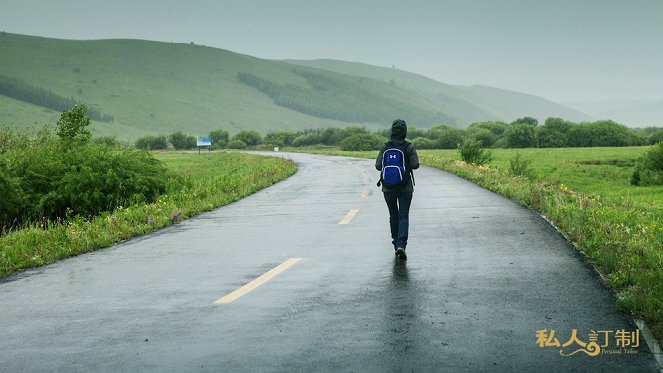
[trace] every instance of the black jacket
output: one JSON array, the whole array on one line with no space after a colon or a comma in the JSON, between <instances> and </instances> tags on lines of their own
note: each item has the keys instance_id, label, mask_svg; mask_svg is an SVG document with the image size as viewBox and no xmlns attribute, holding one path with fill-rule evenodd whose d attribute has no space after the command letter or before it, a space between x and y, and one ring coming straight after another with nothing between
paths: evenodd
<instances>
[{"instance_id":1,"label":"black jacket","mask_svg":"<svg viewBox=\"0 0 663 373\"><path fill-rule=\"evenodd\" d=\"M419 169L419 160L418 155L414 146L412 143L409 143L405 150L405 152L407 159L407 165L409 170ZM388 144L389 143L385 143L381 149L377 157L375 166L378 171L382 171L382 160L383 154L387 148ZM402 188L399 188L399 190L408 191L413 191L413 185L412 180L410 177L408 181ZM391 188L389 188L382 184L382 192L388 192L394 190ZM390 140L397 145L402 144L405 140Z\"/></svg>"}]
</instances>

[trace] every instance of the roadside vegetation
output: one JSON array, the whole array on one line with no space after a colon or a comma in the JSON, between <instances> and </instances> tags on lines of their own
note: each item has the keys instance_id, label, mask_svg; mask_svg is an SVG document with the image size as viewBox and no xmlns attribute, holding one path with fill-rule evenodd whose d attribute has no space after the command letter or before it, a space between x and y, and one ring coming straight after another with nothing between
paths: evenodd
<instances>
[{"instance_id":1,"label":"roadside vegetation","mask_svg":"<svg viewBox=\"0 0 663 373\"><path fill-rule=\"evenodd\" d=\"M498 149L517 148L549 148L620 147L653 145L663 140L663 128L651 127L633 129L609 120L581 123L576 123L558 118L548 118L541 126L535 118L523 117L510 123L500 122L477 122L464 129L446 125L437 125L427 129L420 129L411 126L408 130L408 137L418 149L457 149L460 144L471 147ZM207 136L212 138L212 148L247 149L245 148L268 150L274 147L319 148L331 147L349 151L378 150L383 143L388 140L389 128L378 131L371 131L365 127L350 126L343 128L332 127L320 129L310 129L296 132L284 130L273 131L262 135L258 131L242 130L231 135L228 131L220 130L211 131ZM140 137L134 145L141 149L195 149L195 137L181 132L177 132L169 135Z\"/></svg>"},{"instance_id":2,"label":"roadside vegetation","mask_svg":"<svg viewBox=\"0 0 663 373\"><path fill-rule=\"evenodd\" d=\"M28 268L44 265L67 257L109 246L114 243L164 227L186 218L237 200L287 177L295 173L295 164L283 159L225 152L198 153L153 153L114 145L112 138L96 142L91 140L86 128L89 123L84 107L77 106L62 115L55 134L47 129L32 134L20 133L0 128L0 220L0 276L6 276Z\"/></svg>"},{"instance_id":3,"label":"roadside vegetation","mask_svg":"<svg viewBox=\"0 0 663 373\"><path fill-rule=\"evenodd\" d=\"M492 161L483 165L463 161L459 150L419 150L420 162L453 173L499 193L539 212L549 220L584 253L602 275L607 285L616 290L619 304L622 309L646 320L659 342L663 342L663 185L636 186L630 182L635 169L653 163L658 167L658 177L663 173L660 155L663 144L650 147L613 147L541 149L491 149ZM328 150L306 151L369 158L376 157L376 152L349 152Z\"/></svg>"}]
</instances>

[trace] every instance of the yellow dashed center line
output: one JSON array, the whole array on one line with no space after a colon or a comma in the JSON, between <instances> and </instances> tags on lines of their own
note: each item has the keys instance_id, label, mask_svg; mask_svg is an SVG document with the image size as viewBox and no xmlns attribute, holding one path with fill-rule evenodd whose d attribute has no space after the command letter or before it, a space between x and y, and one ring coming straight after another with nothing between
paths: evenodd
<instances>
[{"instance_id":1,"label":"yellow dashed center line","mask_svg":"<svg viewBox=\"0 0 663 373\"><path fill-rule=\"evenodd\" d=\"M370 190L366 189L362 191L362 197L366 198L367 197L369 196Z\"/></svg>"},{"instance_id":2,"label":"yellow dashed center line","mask_svg":"<svg viewBox=\"0 0 663 373\"><path fill-rule=\"evenodd\" d=\"M290 258L247 284L223 297L215 301L214 304L225 304L230 303L253 290L301 260L303 258Z\"/></svg>"},{"instance_id":3,"label":"yellow dashed center line","mask_svg":"<svg viewBox=\"0 0 663 373\"><path fill-rule=\"evenodd\" d=\"M347 214L339 223L340 224L344 225L349 223L352 220L359 210L357 209L351 209Z\"/></svg>"}]
</instances>

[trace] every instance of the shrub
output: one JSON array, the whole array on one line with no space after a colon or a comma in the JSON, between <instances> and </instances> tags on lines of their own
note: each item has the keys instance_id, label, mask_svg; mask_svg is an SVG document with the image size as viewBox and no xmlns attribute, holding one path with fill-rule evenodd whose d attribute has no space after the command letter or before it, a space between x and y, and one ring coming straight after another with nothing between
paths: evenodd
<instances>
[{"instance_id":1,"label":"shrub","mask_svg":"<svg viewBox=\"0 0 663 373\"><path fill-rule=\"evenodd\" d=\"M536 131L536 143L538 147L543 148L555 148L566 147L568 142L567 135L563 132L547 125L542 127L538 127Z\"/></svg>"},{"instance_id":2,"label":"shrub","mask_svg":"<svg viewBox=\"0 0 663 373\"><path fill-rule=\"evenodd\" d=\"M240 140L234 139L228 143L227 146L228 149L245 149L247 148L247 144Z\"/></svg>"},{"instance_id":3,"label":"shrub","mask_svg":"<svg viewBox=\"0 0 663 373\"><path fill-rule=\"evenodd\" d=\"M663 129L653 132L648 138L648 143L651 145L653 145L663 142Z\"/></svg>"},{"instance_id":4,"label":"shrub","mask_svg":"<svg viewBox=\"0 0 663 373\"><path fill-rule=\"evenodd\" d=\"M136 148L146 150L160 150L168 148L168 142L165 136L144 136L136 140L135 144Z\"/></svg>"},{"instance_id":5,"label":"shrub","mask_svg":"<svg viewBox=\"0 0 663 373\"><path fill-rule=\"evenodd\" d=\"M360 133L344 138L340 144L341 150L346 151L364 151L379 150L384 143L384 139L376 135L371 134L367 133Z\"/></svg>"},{"instance_id":6,"label":"shrub","mask_svg":"<svg viewBox=\"0 0 663 373\"><path fill-rule=\"evenodd\" d=\"M503 135L508 127L507 123L501 122L478 122L471 124L468 128L468 130L485 129L490 131L498 137Z\"/></svg>"},{"instance_id":7,"label":"shrub","mask_svg":"<svg viewBox=\"0 0 663 373\"><path fill-rule=\"evenodd\" d=\"M643 157L639 159L631 178L631 184L643 186L654 185L663 185L663 142L661 142L651 148Z\"/></svg>"},{"instance_id":8,"label":"shrub","mask_svg":"<svg viewBox=\"0 0 663 373\"><path fill-rule=\"evenodd\" d=\"M583 123L570 129L568 135L568 145L572 147L586 147L609 146L628 146L633 144L634 140L631 130L624 126L612 121L598 121L590 123Z\"/></svg>"},{"instance_id":9,"label":"shrub","mask_svg":"<svg viewBox=\"0 0 663 373\"><path fill-rule=\"evenodd\" d=\"M435 143L434 141L424 137L418 137L414 139L413 138L412 142L418 150L419 149L434 149L435 147Z\"/></svg>"},{"instance_id":10,"label":"shrub","mask_svg":"<svg viewBox=\"0 0 663 373\"><path fill-rule=\"evenodd\" d=\"M119 151L103 146L90 145L65 153L62 160L64 172L61 177L52 181L49 192L37 199L37 204L43 211L44 218L64 218L69 210L71 214L89 217L105 211L111 211L120 206L126 206L138 203L155 201L165 190L168 178L165 166L146 152L130 149Z\"/></svg>"},{"instance_id":11,"label":"shrub","mask_svg":"<svg viewBox=\"0 0 663 373\"><path fill-rule=\"evenodd\" d=\"M274 131L276 132L271 132L266 135L263 141L264 143L269 144L276 146L282 147L291 145L295 138L296 134L288 131Z\"/></svg>"},{"instance_id":12,"label":"shrub","mask_svg":"<svg viewBox=\"0 0 663 373\"><path fill-rule=\"evenodd\" d=\"M64 219L72 215L88 217L112 210L119 206L125 206L139 202L152 202L165 191L166 185L171 178L162 164L146 152L132 149L125 149L92 143L72 146L63 146L61 142L43 133L32 137L26 142L20 138L13 143L21 145L6 149L0 156L0 190L4 198L0 202L0 226L9 227L19 226L28 221Z\"/></svg>"},{"instance_id":13,"label":"shrub","mask_svg":"<svg viewBox=\"0 0 663 373\"><path fill-rule=\"evenodd\" d=\"M90 123L90 119L86 115L86 109L85 105L75 105L69 110L63 111L60 118L57 123L57 134L60 138L60 140L68 146L77 143L83 144L88 142L91 137L91 133L86 128Z\"/></svg>"},{"instance_id":14,"label":"shrub","mask_svg":"<svg viewBox=\"0 0 663 373\"><path fill-rule=\"evenodd\" d=\"M527 148L536 146L535 125L528 123L520 123L509 126L505 134L507 146L513 148Z\"/></svg>"},{"instance_id":15,"label":"shrub","mask_svg":"<svg viewBox=\"0 0 663 373\"><path fill-rule=\"evenodd\" d=\"M434 126L426 133L426 137L435 141L435 147L442 149L453 149L457 148L459 143L461 143L464 137L465 133L464 131L457 128L446 126Z\"/></svg>"},{"instance_id":16,"label":"shrub","mask_svg":"<svg viewBox=\"0 0 663 373\"><path fill-rule=\"evenodd\" d=\"M118 140L116 136L100 136L102 137L97 137L93 139L93 143L101 145L104 145L112 147L118 147L123 145L118 141Z\"/></svg>"},{"instance_id":17,"label":"shrub","mask_svg":"<svg viewBox=\"0 0 663 373\"><path fill-rule=\"evenodd\" d=\"M219 130L214 130L209 133L209 137L212 141L211 149L220 149L226 147L229 141L229 134L227 131Z\"/></svg>"},{"instance_id":18,"label":"shrub","mask_svg":"<svg viewBox=\"0 0 663 373\"><path fill-rule=\"evenodd\" d=\"M169 136L169 140L175 149L180 150L188 149L192 149L196 148L196 138L193 136L187 135L179 131L174 133Z\"/></svg>"},{"instance_id":19,"label":"shrub","mask_svg":"<svg viewBox=\"0 0 663 373\"><path fill-rule=\"evenodd\" d=\"M478 140L471 138L465 138L462 143L457 146L461 156L461 159L467 163L472 163L478 165L483 165L489 163L492 159L492 154L490 151L483 149L481 144Z\"/></svg>"},{"instance_id":20,"label":"shrub","mask_svg":"<svg viewBox=\"0 0 663 373\"><path fill-rule=\"evenodd\" d=\"M532 161L531 159L522 158L520 153L516 152L515 156L509 160L509 173L514 176L521 176L529 178L532 176L533 171L530 166Z\"/></svg>"},{"instance_id":21,"label":"shrub","mask_svg":"<svg viewBox=\"0 0 663 373\"><path fill-rule=\"evenodd\" d=\"M244 130L237 133L232 139L234 140L238 140L242 142L248 146L256 146L262 142L262 138L260 134L256 131Z\"/></svg>"},{"instance_id":22,"label":"shrub","mask_svg":"<svg viewBox=\"0 0 663 373\"><path fill-rule=\"evenodd\" d=\"M495 144L497 140L497 136L489 130L482 128L478 128L468 132L468 135L472 137L481 142L484 147L490 147Z\"/></svg>"},{"instance_id":23,"label":"shrub","mask_svg":"<svg viewBox=\"0 0 663 373\"><path fill-rule=\"evenodd\" d=\"M510 124L513 126L521 124L527 125L535 127L538 126L538 120L532 117L527 116L525 117L517 119Z\"/></svg>"},{"instance_id":24,"label":"shrub","mask_svg":"<svg viewBox=\"0 0 663 373\"><path fill-rule=\"evenodd\" d=\"M292 145L296 147L308 146L318 144L327 144L323 141L324 137L322 133L313 132L312 133L308 133L297 137L293 140Z\"/></svg>"}]
</instances>

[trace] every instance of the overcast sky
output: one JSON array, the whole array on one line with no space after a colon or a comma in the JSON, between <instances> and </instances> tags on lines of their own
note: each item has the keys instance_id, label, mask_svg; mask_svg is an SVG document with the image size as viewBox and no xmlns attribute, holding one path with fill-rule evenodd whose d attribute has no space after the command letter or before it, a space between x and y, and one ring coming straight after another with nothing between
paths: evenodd
<instances>
[{"instance_id":1,"label":"overcast sky","mask_svg":"<svg viewBox=\"0 0 663 373\"><path fill-rule=\"evenodd\" d=\"M15 33L69 39L97 39L126 38L202 44L269 59L308 59L331 58L399 68L424 75L445 83L466 85L481 84L535 94L557 101L584 100L663 100L663 0L429 0L394 1L390 0L236 0L0 0L0 30Z\"/></svg>"}]
</instances>

